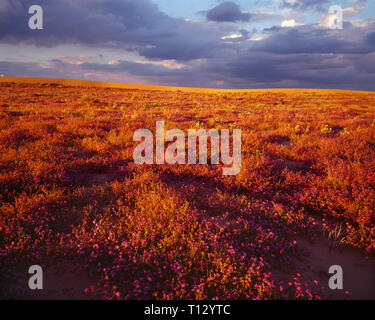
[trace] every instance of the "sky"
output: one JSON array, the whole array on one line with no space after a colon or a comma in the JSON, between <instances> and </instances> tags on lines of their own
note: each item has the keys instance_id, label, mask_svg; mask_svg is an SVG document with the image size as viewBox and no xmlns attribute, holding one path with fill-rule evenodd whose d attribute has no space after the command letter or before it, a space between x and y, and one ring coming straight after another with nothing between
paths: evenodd
<instances>
[{"instance_id":1,"label":"sky","mask_svg":"<svg viewBox=\"0 0 375 320\"><path fill-rule=\"evenodd\" d=\"M62 78L176 86L216 88L330 88L375 91L375 0L241 0L231 1L207 0L0 0L0 76L14 76ZM43 8L43 30L33 30L29 28L29 7L36 4ZM334 15L328 10L333 4L343 8L343 20L342 29L333 28Z\"/></svg>"}]
</instances>

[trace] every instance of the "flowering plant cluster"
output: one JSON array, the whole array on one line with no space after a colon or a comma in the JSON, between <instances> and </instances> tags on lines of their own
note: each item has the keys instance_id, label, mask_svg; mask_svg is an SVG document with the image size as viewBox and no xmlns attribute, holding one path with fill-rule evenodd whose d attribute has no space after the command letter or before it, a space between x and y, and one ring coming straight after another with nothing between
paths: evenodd
<instances>
[{"instance_id":1,"label":"flowering plant cluster","mask_svg":"<svg viewBox=\"0 0 375 320\"><path fill-rule=\"evenodd\" d=\"M72 290L81 291L89 298L118 299L318 299L331 297L327 284L318 270L306 271L307 258L311 252L302 243L335 238L333 251L340 247L357 248L362 256L373 258L375 246L375 94L358 92L306 90L257 90L245 92L181 92L69 87L59 85L0 83L0 298L16 298L29 297L24 278L30 262L61 271L56 276L62 284L67 270L76 270L78 277L88 276L87 283L76 282ZM242 166L238 175L222 176L222 166L181 164L171 165L135 164L133 160L133 133L139 128L147 128L154 133L156 120L165 120L165 128L242 129Z\"/></svg>"}]
</instances>

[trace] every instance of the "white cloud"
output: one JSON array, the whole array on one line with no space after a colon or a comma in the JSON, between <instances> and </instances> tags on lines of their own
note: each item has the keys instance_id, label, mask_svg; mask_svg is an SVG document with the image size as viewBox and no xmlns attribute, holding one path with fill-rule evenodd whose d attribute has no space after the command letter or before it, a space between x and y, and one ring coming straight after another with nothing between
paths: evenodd
<instances>
[{"instance_id":1,"label":"white cloud","mask_svg":"<svg viewBox=\"0 0 375 320\"><path fill-rule=\"evenodd\" d=\"M75 65L80 65L87 61L91 59L91 57L81 55L81 56L74 57L68 56L61 54L57 55L56 54L56 59L58 59L66 63L72 64Z\"/></svg>"},{"instance_id":2,"label":"white cloud","mask_svg":"<svg viewBox=\"0 0 375 320\"><path fill-rule=\"evenodd\" d=\"M171 69L181 69L185 67L185 65L177 62L174 60L168 60L169 59L165 60L158 61L150 60L137 60L134 62L141 64L147 64L160 65L166 68Z\"/></svg>"},{"instance_id":3,"label":"white cloud","mask_svg":"<svg viewBox=\"0 0 375 320\"><path fill-rule=\"evenodd\" d=\"M337 16L334 14L328 14L319 19L319 26L325 28L332 28L335 24L335 20L336 22Z\"/></svg>"},{"instance_id":4,"label":"white cloud","mask_svg":"<svg viewBox=\"0 0 375 320\"><path fill-rule=\"evenodd\" d=\"M107 63L110 65L117 65L119 62L116 60L112 60Z\"/></svg>"},{"instance_id":5,"label":"white cloud","mask_svg":"<svg viewBox=\"0 0 375 320\"><path fill-rule=\"evenodd\" d=\"M221 39L225 40L226 39L234 39L243 37L243 35L241 34L232 34L225 36L221 37Z\"/></svg>"},{"instance_id":6,"label":"white cloud","mask_svg":"<svg viewBox=\"0 0 375 320\"><path fill-rule=\"evenodd\" d=\"M249 40L258 41L262 40L265 38L263 36L259 35L258 36L254 36L250 38L249 39Z\"/></svg>"},{"instance_id":7,"label":"white cloud","mask_svg":"<svg viewBox=\"0 0 375 320\"><path fill-rule=\"evenodd\" d=\"M295 23L297 22L293 19L287 19L285 20L281 23L281 27L294 27L301 24Z\"/></svg>"}]
</instances>

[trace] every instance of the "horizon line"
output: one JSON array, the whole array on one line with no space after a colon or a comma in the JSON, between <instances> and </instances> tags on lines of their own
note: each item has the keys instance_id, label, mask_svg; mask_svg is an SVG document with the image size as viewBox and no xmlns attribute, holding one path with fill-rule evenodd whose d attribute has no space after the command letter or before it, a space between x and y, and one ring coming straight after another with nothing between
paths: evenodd
<instances>
[{"instance_id":1,"label":"horizon line","mask_svg":"<svg viewBox=\"0 0 375 320\"><path fill-rule=\"evenodd\" d=\"M0 77L0 83L9 82L31 84L55 84L76 87L87 87L110 88L143 90L166 91L202 92L208 92L217 93L223 92L227 93L265 91L275 92L282 91L333 91L359 93L369 93L375 94L375 91L371 91L350 89L338 89L332 88L328 89L310 88L258 88L236 89L224 88L226 89L214 88L186 87L159 85L138 84L115 82L107 81L85 80L62 78L32 77Z\"/></svg>"}]
</instances>

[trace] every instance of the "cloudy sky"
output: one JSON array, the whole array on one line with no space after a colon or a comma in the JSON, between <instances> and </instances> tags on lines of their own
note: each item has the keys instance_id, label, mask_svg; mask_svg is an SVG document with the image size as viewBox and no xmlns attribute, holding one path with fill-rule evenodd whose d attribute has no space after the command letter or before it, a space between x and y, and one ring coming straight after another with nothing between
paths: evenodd
<instances>
[{"instance_id":1,"label":"cloudy sky","mask_svg":"<svg viewBox=\"0 0 375 320\"><path fill-rule=\"evenodd\" d=\"M282 87L329 88L375 90L375 0L238 0L232 1L202 0L0 0L0 76L51 77L181 86L229 88L267 88ZM43 9L43 30L31 30L28 26L29 6L39 4ZM332 29L334 16L328 12L331 5L340 5L343 9L343 29Z\"/></svg>"}]
</instances>

